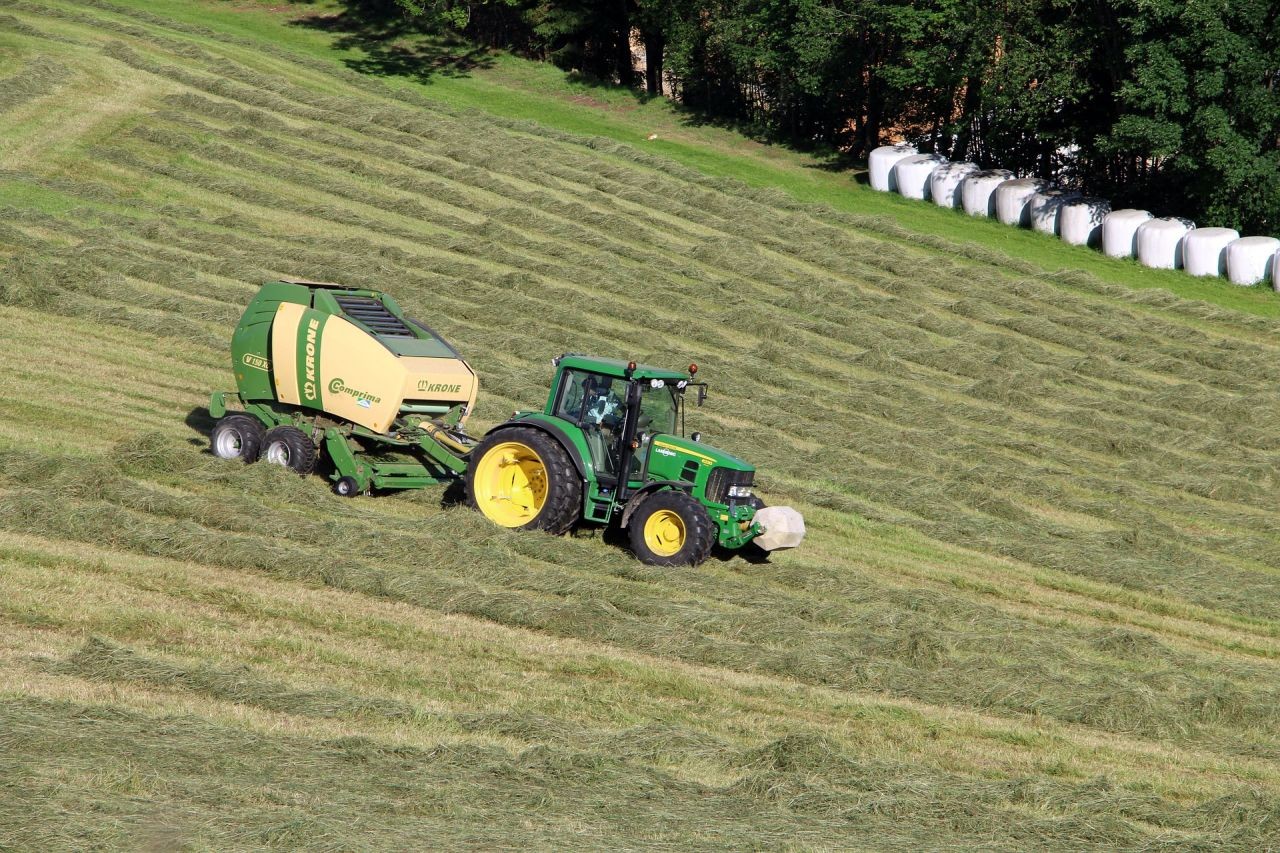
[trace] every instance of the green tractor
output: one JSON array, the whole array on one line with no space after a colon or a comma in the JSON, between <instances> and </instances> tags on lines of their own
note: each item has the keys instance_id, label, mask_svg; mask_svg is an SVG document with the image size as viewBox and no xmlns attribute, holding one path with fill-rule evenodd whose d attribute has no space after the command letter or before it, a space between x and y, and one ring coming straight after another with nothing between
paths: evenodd
<instances>
[{"instance_id":1,"label":"green tractor","mask_svg":"<svg viewBox=\"0 0 1280 853\"><path fill-rule=\"evenodd\" d=\"M790 507L767 507L753 494L754 466L700 442L698 432L684 437L686 394L702 405L708 386L695 380L696 364L679 372L623 361L569 354L554 359L555 375L544 409L518 412L477 440L464 430L478 391L477 377L457 351L429 327L406 316L396 302L381 292L319 282L288 280L264 284L246 310L231 340L238 392L214 392L209 408L216 422L210 439L214 455L250 462L263 458L306 475L314 472L320 454L328 455L336 493L350 497L374 490L416 488L462 481L468 503L498 525L561 534L580 522L616 523L627 532L632 550L644 562L657 565L696 565L707 558L715 544L732 551L753 542L766 550L798 546L804 534L803 519Z\"/></svg>"}]
</instances>

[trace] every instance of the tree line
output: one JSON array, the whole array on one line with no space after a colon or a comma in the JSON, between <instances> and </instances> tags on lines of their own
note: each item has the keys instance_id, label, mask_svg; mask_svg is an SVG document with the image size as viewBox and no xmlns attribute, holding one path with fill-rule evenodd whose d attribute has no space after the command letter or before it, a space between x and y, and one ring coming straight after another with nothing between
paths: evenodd
<instances>
[{"instance_id":1,"label":"tree line","mask_svg":"<svg viewBox=\"0 0 1280 853\"><path fill-rule=\"evenodd\" d=\"M387 0L432 28L446 28L480 44L507 48L604 81L672 97L701 115L738 123L800 147L835 149L860 158L887 141L905 138L926 151L1045 177L1112 201L1260 234L1280 233L1280 32L1277 0L736 0ZM633 65L633 45L644 48L641 68Z\"/></svg>"}]
</instances>

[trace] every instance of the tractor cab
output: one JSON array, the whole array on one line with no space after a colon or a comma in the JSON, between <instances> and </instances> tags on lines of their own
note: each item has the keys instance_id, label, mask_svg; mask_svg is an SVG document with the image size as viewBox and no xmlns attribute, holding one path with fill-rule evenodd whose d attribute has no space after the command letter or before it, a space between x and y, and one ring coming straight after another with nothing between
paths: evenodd
<instances>
[{"instance_id":1,"label":"tractor cab","mask_svg":"<svg viewBox=\"0 0 1280 853\"><path fill-rule=\"evenodd\" d=\"M623 470L627 472L627 480L643 480L652 438L657 435L680 435L683 431L684 393L692 385L705 395L705 384L693 382L692 375L616 360L567 355L557 360L557 371L546 413L579 430L587 448L593 470L606 488L617 486Z\"/></svg>"},{"instance_id":2,"label":"tractor cab","mask_svg":"<svg viewBox=\"0 0 1280 853\"><path fill-rule=\"evenodd\" d=\"M545 411L517 416L517 422L531 425L540 420L561 434L583 476L584 517L605 523L617 516L624 528L649 495L669 491L683 493L706 509L716 542L728 548L740 547L760 532L753 519L762 505L753 495L755 467L737 457L701 442L698 432L685 437L686 396L692 388L696 406L706 398L706 384L695 380L696 364L681 372L622 361L567 354L554 360L556 373Z\"/></svg>"}]
</instances>

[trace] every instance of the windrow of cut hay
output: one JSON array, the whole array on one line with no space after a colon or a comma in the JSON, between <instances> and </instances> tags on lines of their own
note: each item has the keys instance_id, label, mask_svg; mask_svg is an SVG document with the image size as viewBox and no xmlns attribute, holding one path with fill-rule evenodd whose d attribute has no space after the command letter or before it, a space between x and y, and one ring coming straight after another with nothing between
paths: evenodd
<instances>
[{"instance_id":1,"label":"windrow of cut hay","mask_svg":"<svg viewBox=\"0 0 1280 853\"><path fill-rule=\"evenodd\" d=\"M1268 666L1163 648L1158 641L1116 642L1114 629L1080 626L1044 636L1033 621L924 591L906 591L802 561L768 586L729 586L699 574L672 577L601 549L591 540L568 543L497 532L463 509L424 511L420 517L388 518L371 508L347 517L340 528L324 518L339 498L314 491L282 472L264 481L262 472L191 459L158 435L117 449L117 463L67 465L59 457L9 452L3 462L18 482L32 484L0 498L4 530L36 532L148 554L263 572L409 602L432 610L461 613L694 662L750 672L767 672L813 684L883 691L941 705L963 705L1006 713L1029 713L1117 732L1189 740L1213 749L1228 749L1226 732L1248 733L1250 748L1273 751L1278 695L1259 686ZM201 492L149 485L135 476L182 472L181 480L202 484ZM299 507L275 509L272 504L284 496Z\"/></svg>"},{"instance_id":2,"label":"windrow of cut hay","mask_svg":"<svg viewBox=\"0 0 1280 853\"><path fill-rule=\"evenodd\" d=\"M662 796L667 824L702 827L681 840L758 841L783 831L791 816L803 816L812 837L921 843L941 827L961 845L980 845L1008 819L1020 826L1009 839L1027 848L1096 844L1091 828L1104 823L1107 838L1137 845L1152 832L1190 833L1210 815L1218 817L1233 844L1262 841L1254 825L1266 819L1263 801L1210 804L1194 812L1154 796L1125 792L1100 779L1077 782L1016 780L1002 781L924 771L894 762L860 760L820 733L795 733L746 750L676 726L612 732L585 731L550 720L509 719L499 715L452 715L447 722L462 732L483 732L541 744L518 753L472 743L426 753L352 738L308 748L286 737L245 737L225 728L172 719L158 724L171 751L152 758L175 774L182 788L157 792L170 808L181 807L178 795L193 796L194 752L202 747L226 756L215 770L218 783L195 800L228 795L252 816L252 807L230 785L282 785L300 792L327 783L324 807L312 810L296 840L308 846L340 844L354 830L339 823L341 801L359 794L363 779L377 779L379 789L408 790L427 783L449 790L456 800L440 811L413 809L411 820L398 826L397 839L446 831L479 833L470 837L541 839L551 823L572 813L588 839L605 832L637 832L610 804L630 791L641 803ZM246 670L227 671L154 658L97 638L54 668L88 679L183 690L308 717L385 715L400 719L423 715L415 709L329 692L301 691ZM20 755L40 752L41 741L56 735L65 739L70 769L92 760L144 761L145 751L116 754L109 741L130 742L130 728L142 722L126 715L103 716L58 706L27 703L4 711L11 728L5 744ZM736 781L720 788L683 782L650 765L659 760L667 764L691 760L715 764ZM228 825L201 826L207 837L243 842ZM507 782L499 791L477 780L479 774L500 775ZM76 717L106 731L98 738L71 723ZM286 766L296 776L288 783L271 775ZM377 826L357 826L366 841ZM1020 816L1030 809L1040 816L1029 823ZM588 805L573 800L592 791ZM511 821L508 809L520 811L520 820ZM24 723L40 722L40 733Z\"/></svg>"}]
</instances>

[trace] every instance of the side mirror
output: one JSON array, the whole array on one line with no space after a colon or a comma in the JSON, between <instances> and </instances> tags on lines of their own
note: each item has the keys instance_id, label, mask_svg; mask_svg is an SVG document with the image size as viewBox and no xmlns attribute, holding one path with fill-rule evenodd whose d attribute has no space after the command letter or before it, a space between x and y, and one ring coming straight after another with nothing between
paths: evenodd
<instances>
[{"instance_id":1,"label":"side mirror","mask_svg":"<svg viewBox=\"0 0 1280 853\"><path fill-rule=\"evenodd\" d=\"M697 390L696 405L700 408L704 403L707 396L707 385L699 385Z\"/></svg>"}]
</instances>

